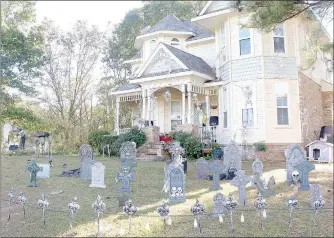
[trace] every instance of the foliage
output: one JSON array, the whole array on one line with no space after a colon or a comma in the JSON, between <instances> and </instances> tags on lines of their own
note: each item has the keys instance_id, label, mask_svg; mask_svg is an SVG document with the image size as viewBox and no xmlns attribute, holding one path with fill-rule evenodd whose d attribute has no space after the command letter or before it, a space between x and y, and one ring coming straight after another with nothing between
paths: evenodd
<instances>
[{"instance_id":1,"label":"foliage","mask_svg":"<svg viewBox=\"0 0 334 238\"><path fill-rule=\"evenodd\" d=\"M138 128L137 127L133 127L129 132L119 135L119 136L114 142L111 146L111 155L118 156L120 155L120 149L123 142L130 141L135 142L137 148L142 145L146 143L146 136L144 132Z\"/></svg>"},{"instance_id":2,"label":"foliage","mask_svg":"<svg viewBox=\"0 0 334 238\"><path fill-rule=\"evenodd\" d=\"M88 142L94 149L98 149L100 148L104 137L102 136L106 135L110 135L110 132L105 130L102 130L98 131L94 131L89 133L88 136Z\"/></svg>"},{"instance_id":3,"label":"foliage","mask_svg":"<svg viewBox=\"0 0 334 238\"><path fill-rule=\"evenodd\" d=\"M109 146L115 143L115 141L120 137L116 135L110 135L108 136L104 136L102 139L102 143L100 147L99 148L99 153L102 154L103 154L102 146L106 145L110 145ZM108 152L107 148L104 148L104 154L108 154Z\"/></svg>"},{"instance_id":4,"label":"foliage","mask_svg":"<svg viewBox=\"0 0 334 238\"><path fill-rule=\"evenodd\" d=\"M254 144L256 151L266 151L267 150L267 146L265 142L263 141L259 141L261 142L254 143Z\"/></svg>"},{"instance_id":5,"label":"foliage","mask_svg":"<svg viewBox=\"0 0 334 238\"><path fill-rule=\"evenodd\" d=\"M191 160L192 159L197 159L202 156L203 144L196 138L190 133L179 131L181 132L175 132L171 133L173 139L180 142L181 148L182 146L185 150L187 158Z\"/></svg>"}]
</instances>

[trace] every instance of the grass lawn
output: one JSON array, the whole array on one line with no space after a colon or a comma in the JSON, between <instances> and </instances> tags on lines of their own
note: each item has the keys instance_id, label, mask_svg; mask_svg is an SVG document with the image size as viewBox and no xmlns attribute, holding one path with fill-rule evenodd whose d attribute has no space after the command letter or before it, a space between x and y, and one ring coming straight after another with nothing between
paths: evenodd
<instances>
[{"instance_id":1,"label":"grass lawn","mask_svg":"<svg viewBox=\"0 0 334 238\"><path fill-rule=\"evenodd\" d=\"M115 180L115 176L119 168L119 161L115 158L99 157L94 159L101 162L106 166L105 189L97 188L89 188L90 181L82 181L78 178L57 177L63 172L62 164L67 164L66 170L80 168L79 157L53 156L54 165L51 169L51 179L39 179L39 187L32 188L28 187L29 173L25 172L28 156L10 156L1 159L1 236L27 236L31 237L46 236L96 236L96 217L91 207L98 194L101 195L107 207L106 212L113 215L103 215L102 223L103 227L113 227L102 236L119 236L120 227L125 229L125 236L176 236L180 237L227 236L286 236L329 236L333 237L333 210L320 210L317 227L313 224L314 211L302 210L293 212L292 228L288 229L288 219L289 213L285 203L291 194L295 194L296 198L299 202L301 209L311 209L309 191L299 191L295 188L289 187L285 181L286 175L284 162L264 162L264 176L267 178L274 174L276 182L275 190L277 194L273 197L267 198L267 217L265 221L265 232L260 231L258 220L258 214L255 210L253 203L257 196L256 189L248 185L247 190L247 195L250 206L244 207L237 207L233 215L236 232L231 234L231 229L229 216L225 216L223 224L208 216L202 218L202 234L192 226L194 221L193 216L182 216L172 217L173 226L167 226L167 233L163 234L163 222L157 217L136 216L132 220L132 233L128 234L128 221L118 204L116 196L117 184ZM132 199L138 208L137 214L157 215L156 209L161 203L165 195L162 190L164 175L164 162L139 162L137 170L137 180L133 189ZM208 213L212 211L213 205L212 199L215 193L208 190L212 181L195 181L195 162L188 162L188 172L186 178L186 202L178 205L170 205L171 215L191 215L190 208L198 197ZM321 190L326 203L325 208L333 207L333 165L321 164L316 164L316 170L310 173L310 183L317 183L321 185ZM9 209L8 201L8 193L12 185L16 202L20 190L24 193L28 201L26 210L27 224L23 224L23 211L21 205L11 205L11 221L7 221ZM42 211L37 208L37 202L41 197L42 193L45 193L50 204L49 209L63 212L46 211L46 228L43 232ZM67 205L75 195L78 199L80 209L73 219L73 229L69 229ZM228 181L221 181L222 192L226 197L230 191L236 201L238 199L237 188L230 185ZM242 163L247 175L252 175L251 161ZM243 212L245 219L244 223L240 222L241 211L237 208L251 210ZM49 195L53 190L63 190L63 193L56 195ZM37 163L48 163L48 158L39 158ZM150 230L145 230L146 223L150 223ZM283 210L270 210L270 208L280 208Z\"/></svg>"}]
</instances>

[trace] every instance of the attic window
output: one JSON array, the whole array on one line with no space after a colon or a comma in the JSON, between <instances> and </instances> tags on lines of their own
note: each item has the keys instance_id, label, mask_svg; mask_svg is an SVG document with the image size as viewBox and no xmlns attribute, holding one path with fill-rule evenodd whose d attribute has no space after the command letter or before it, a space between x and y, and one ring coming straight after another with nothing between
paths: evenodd
<instances>
[{"instance_id":1,"label":"attic window","mask_svg":"<svg viewBox=\"0 0 334 238\"><path fill-rule=\"evenodd\" d=\"M179 40L177 38L173 38L171 41L171 46L173 46L178 47L180 44Z\"/></svg>"}]
</instances>

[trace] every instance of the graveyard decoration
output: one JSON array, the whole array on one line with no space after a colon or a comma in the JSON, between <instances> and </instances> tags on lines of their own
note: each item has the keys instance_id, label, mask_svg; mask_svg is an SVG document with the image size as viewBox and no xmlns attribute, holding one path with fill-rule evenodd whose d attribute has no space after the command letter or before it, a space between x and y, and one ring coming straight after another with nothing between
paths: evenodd
<instances>
[{"instance_id":1,"label":"graveyard decoration","mask_svg":"<svg viewBox=\"0 0 334 238\"><path fill-rule=\"evenodd\" d=\"M27 200L23 193L20 191L18 199L18 201L22 207L23 209L24 220L23 222L25 225L26 221L25 208L25 203L26 205Z\"/></svg>"},{"instance_id":2,"label":"graveyard decoration","mask_svg":"<svg viewBox=\"0 0 334 238\"><path fill-rule=\"evenodd\" d=\"M256 158L252 164L252 169L254 174L259 174L259 176L262 176L263 168L264 168L263 164L259 159L257 156Z\"/></svg>"},{"instance_id":3,"label":"graveyard decoration","mask_svg":"<svg viewBox=\"0 0 334 238\"><path fill-rule=\"evenodd\" d=\"M237 206L237 202L234 200L233 199L231 193L230 195L229 193L228 198L225 202L225 208L229 213L230 217L231 227L232 233L234 233L235 229L234 230L233 217L233 211L236 207Z\"/></svg>"},{"instance_id":4,"label":"graveyard decoration","mask_svg":"<svg viewBox=\"0 0 334 238\"><path fill-rule=\"evenodd\" d=\"M241 169L242 167L242 157L236 144L234 141L231 141L227 147L225 148L224 159L223 165L224 165L223 173L227 175L230 168L230 167L234 167L236 171Z\"/></svg>"},{"instance_id":5,"label":"graveyard decoration","mask_svg":"<svg viewBox=\"0 0 334 238\"><path fill-rule=\"evenodd\" d=\"M78 203L77 204L77 199L75 196L69 204L68 203L69 215L69 222L71 230L72 228L72 222L74 214L80 209L80 207Z\"/></svg>"},{"instance_id":6,"label":"graveyard decoration","mask_svg":"<svg viewBox=\"0 0 334 238\"><path fill-rule=\"evenodd\" d=\"M42 168L38 166L35 160L33 160L29 162L26 168L26 170L30 172L30 182L28 186L29 187L35 187L39 186L37 184L37 172L41 171L42 169Z\"/></svg>"},{"instance_id":7,"label":"graveyard decoration","mask_svg":"<svg viewBox=\"0 0 334 238\"><path fill-rule=\"evenodd\" d=\"M38 200L38 204L41 209L42 209L43 221L43 229L45 230L46 225L45 216L45 211L46 209L49 205L49 203L46 198L45 194L42 194L42 199Z\"/></svg>"},{"instance_id":8,"label":"graveyard decoration","mask_svg":"<svg viewBox=\"0 0 334 238\"><path fill-rule=\"evenodd\" d=\"M212 158L215 159L222 159L224 154L221 148L219 147L215 148L214 148L212 152Z\"/></svg>"},{"instance_id":9,"label":"graveyard decoration","mask_svg":"<svg viewBox=\"0 0 334 238\"><path fill-rule=\"evenodd\" d=\"M207 180L209 177L209 164L204 158L200 158L196 163L196 179L201 180Z\"/></svg>"},{"instance_id":10,"label":"graveyard decoration","mask_svg":"<svg viewBox=\"0 0 334 238\"><path fill-rule=\"evenodd\" d=\"M289 214L289 228L291 228L292 222L292 215L293 209L297 208L299 204L298 201L299 200L296 200L294 196L291 196L286 205L287 205L288 208L290 213Z\"/></svg>"},{"instance_id":11,"label":"graveyard decoration","mask_svg":"<svg viewBox=\"0 0 334 238\"><path fill-rule=\"evenodd\" d=\"M80 177L80 168L71 170L65 171L64 170L60 176L61 177Z\"/></svg>"},{"instance_id":12,"label":"graveyard decoration","mask_svg":"<svg viewBox=\"0 0 334 238\"><path fill-rule=\"evenodd\" d=\"M324 207L325 203L325 202L322 197L321 195L314 203L314 206L313 206L315 210L314 223L316 225L317 225L317 221L318 213L319 210Z\"/></svg>"},{"instance_id":13,"label":"graveyard decoration","mask_svg":"<svg viewBox=\"0 0 334 238\"><path fill-rule=\"evenodd\" d=\"M47 145L48 150L47 152L49 160L51 157L52 159L52 135L48 132L36 132L34 136L35 150L35 154L39 159L40 151L41 149L42 153L43 156L46 151L45 146Z\"/></svg>"},{"instance_id":14,"label":"graveyard decoration","mask_svg":"<svg viewBox=\"0 0 334 238\"><path fill-rule=\"evenodd\" d=\"M218 217L219 218L219 222L223 222L224 213L225 199L224 195L221 193L217 193L213 198L213 202L214 206L213 208L212 217L214 218Z\"/></svg>"},{"instance_id":15,"label":"graveyard decoration","mask_svg":"<svg viewBox=\"0 0 334 238\"><path fill-rule=\"evenodd\" d=\"M222 164L221 160L215 160L210 163L210 170L213 176L213 182L211 188L211 190L215 191L218 190L223 189L220 186L220 173L222 172L223 168L223 162Z\"/></svg>"},{"instance_id":16,"label":"graveyard decoration","mask_svg":"<svg viewBox=\"0 0 334 238\"><path fill-rule=\"evenodd\" d=\"M128 167L122 167L120 172L117 173L117 177L115 178L116 182L122 181L121 182L118 187L119 187L118 192L119 205L122 206L124 206L125 202L128 198L128 197L131 193L131 182L135 181L134 180L132 176L131 172Z\"/></svg>"},{"instance_id":17,"label":"graveyard decoration","mask_svg":"<svg viewBox=\"0 0 334 238\"><path fill-rule=\"evenodd\" d=\"M204 214L205 210L204 205L200 204L197 198L196 201L195 205L191 207L191 211L195 217L194 220L194 227L196 228L198 227L199 229L200 234L202 231L202 229L200 221L201 216Z\"/></svg>"},{"instance_id":18,"label":"graveyard decoration","mask_svg":"<svg viewBox=\"0 0 334 238\"><path fill-rule=\"evenodd\" d=\"M128 214L129 224L129 232L131 232L131 217L137 212L137 208L133 205L131 200L128 200L123 208L123 212L124 211L127 216Z\"/></svg>"},{"instance_id":19,"label":"graveyard decoration","mask_svg":"<svg viewBox=\"0 0 334 238\"><path fill-rule=\"evenodd\" d=\"M187 160L182 156L186 153L185 152L184 148L182 148L179 141L173 141L170 146L168 150L171 156L170 156L173 162L177 164L181 164L179 165L183 168L185 175L187 171Z\"/></svg>"},{"instance_id":20,"label":"graveyard decoration","mask_svg":"<svg viewBox=\"0 0 334 238\"><path fill-rule=\"evenodd\" d=\"M285 154L286 158L286 162L287 178L288 184L290 185L293 183L292 172L297 169L295 167L305 161L306 161L306 151L299 145L294 144L289 147Z\"/></svg>"},{"instance_id":21,"label":"graveyard decoration","mask_svg":"<svg viewBox=\"0 0 334 238\"><path fill-rule=\"evenodd\" d=\"M310 186L310 195L311 201L311 205L314 209L315 201L319 200L322 195L320 189L320 185L318 184L313 184L311 185Z\"/></svg>"},{"instance_id":22,"label":"graveyard decoration","mask_svg":"<svg viewBox=\"0 0 334 238\"><path fill-rule=\"evenodd\" d=\"M237 169L233 166L229 167L229 168L227 172L226 179L228 180L232 180L236 175L236 173Z\"/></svg>"},{"instance_id":23,"label":"graveyard decoration","mask_svg":"<svg viewBox=\"0 0 334 238\"><path fill-rule=\"evenodd\" d=\"M10 211L11 207L14 202L14 199L13 188L12 186L8 195L9 201L9 208L8 221L10 221Z\"/></svg>"},{"instance_id":24,"label":"graveyard decoration","mask_svg":"<svg viewBox=\"0 0 334 238\"><path fill-rule=\"evenodd\" d=\"M245 171L244 170L240 170L236 172L236 177L235 177L230 181L231 185L237 186L238 187L239 197L239 205L248 205L247 198L246 189L246 185L250 182L252 181L252 177L245 175Z\"/></svg>"},{"instance_id":25,"label":"graveyard decoration","mask_svg":"<svg viewBox=\"0 0 334 238\"><path fill-rule=\"evenodd\" d=\"M38 172L37 173L37 178L50 178L50 164L36 164L42 169Z\"/></svg>"},{"instance_id":26,"label":"graveyard decoration","mask_svg":"<svg viewBox=\"0 0 334 238\"><path fill-rule=\"evenodd\" d=\"M273 176L271 176L267 182L261 177L263 169L263 165L261 161L258 160L258 158L253 162L252 167L253 171L254 175L253 174L252 184L257 187L258 191L265 197L274 196L275 194L274 188L275 182L275 180Z\"/></svg>"},{"instance_id":27,"label":"graveyard decoration","mask_svg":"<svg viewBox=\"0 0 334 238\"><path fill-rule=\"evenodd\" d=\"M136 144L137 143L128 141L123 143L122 143L120 151L120 158L121 168L127 167L131 173L133 180L134 183L136 179L136 170L137 164L136 159L137 153L136 148Z\"/></svg>"},{"instance_id":28,"label":"graveyard decoration","mask_svg":"<svg viewBox=\"0 0 334 238\"><path fill-rule=\"evenodd\" d=\"M297 168L301 174L301 183L298 189L301 190L309 190L310 187L309 182L309 172L315 169L315 166L308 161L306 159L305 161L295 166L296 170Z\"/></svg>"},{"instance_id":29,"label":"graveyard decoration","mask_svg":"<svg viewBox=\"0 0 334 238\"><path fill-rule=\"evenodd\" d=\"M102 188L106 188L106 185L104 183L104 179L105 167L102 163L98 162L95 162L92 167L92 183L88 186L91 187Z\"/></svg>"},{"instance_id":30,"label":"graveyard decoration","mask_svg":"<svg viewBox=\"0 0 334 238\"><path fill-rule=\"evenodd\" d=\"M258 196L254 203L254 207L259 211L260 223L262 231L264 231L264 222L263 218L267 217L266 216L265 208L266 206L266 201L260 192L259 191Z\"/></svg>"},{"instance_id":31,"label":"graveyard decoration","mask_svg":"<svg viewBox=\"0 0 334 238\"><path fill-rule=\"evenodd\" d=\"M175 167L170 170L169 177L169 202L174 203L182 203L186 201L185 190L185 176L183 171L184 170L179 167Z\"/></svg>"},{"instance_id":32,"label":"graveyard decoration","mask_svg":"<svg viewBox=\"0 0 334 238\"><path fill-rule=\"evenodd\" d=\"M93 152L92 148L88 145L86 144L82 144L79 149L80 163L80 179L83 180L91 180L92 174L92 169L93 159Z\"/></svg>"},{"instance_id":33,"label":"graveyard decoration","mask_svg":"<svg viewBox=\"0 0 334 238\"><path fill-rule=\"evenodd\" d=\"M293 183L291 184L297 185L298 181L299 183L300 175L298 170L294 170L292 173L292 177Z\"/></svg>"},{"instance_id":34,"label":"graveyard decoration","mask_svg":"<svg viewBox=\"0 0 334 238\"><path fill-rule=\"evenodd\" d=\"M97 197L97 198L92 205L92 207L95 213L97 213L97 233L99 236L100 232L100 214L104 214L103 213L106 207L105 203L103 202L101 197L100 196L99 194Z\"/></svg>"},{"instance_id":35,"label":"graveyard decoration","mask_svg":"<svg viewBox=\"0 0 334 238\"><path fill-rule=\"evenodd\" d=\"M168 206L164 200L163 203L163 204L157 208L157 212L158 212L160 217L163 221L164 225L164 233L166 233L166 220L168 220L168 225L171 225L171 218L169 216L170 210Z\"/></svg>"}]
</instances>

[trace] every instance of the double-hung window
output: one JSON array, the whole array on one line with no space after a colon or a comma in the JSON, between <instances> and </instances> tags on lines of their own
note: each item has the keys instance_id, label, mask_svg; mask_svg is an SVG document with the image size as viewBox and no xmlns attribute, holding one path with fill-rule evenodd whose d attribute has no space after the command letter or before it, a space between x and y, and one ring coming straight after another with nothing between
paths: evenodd
<instances>
[{"instance_id":1,"label":"double-hung window","mask_svg":"<svg viewBox=\"0 0 334 238\"><path fill-rule=\"evenodd\" d=\"M220 51L221 63L222 63L226 61L226 47L225 34L225 30L224 23L221 28L221 53Z\"/></svg>"},{"instance_id":2,"label":"double-hung window","mask_svg":"<svg viewBox=\"0 0 334 238\"><path fill-rule=\"evenodd\" d=\"M288 98L288 83L286 82L280 82L276 83L276 94L277 114L277 124L280 125L289 125Z\"/></svg>"},{"instance_id":3,"label":"double-hung window","mask_svg":"<svg viewBox=\"0 0 334 238\"><path fill-rule=\"evenodd\" d=\"M240 56L245 55L251 54L251 47L250 30L248 28L242 27L239 32L239 40L240 52Z\"/></svg>"},{"instance_id":4,"label":"double-hung window","mask_svg":"<svg viewBox=\"0 0 334 238\"><path fill-rule=\"evenodd\" d=\"M253 126L253 122L254 118L253 113L253 108L248 108L246 109L242 109L242 122L243 126L248 127L249 127Z\"/></svg>"},{"instance_id":5,"label":"double-hung window","mask_svg":"<svg viewBox=\"0 0 334 238\"><path fill-rule=\"evenodd\" d=\"M223 90L223 128L227 128L228 127L227 108L228 103L227 100L227 90L225 87Z\"/></svg>"},{"instance_id":6,"label":"double-hung window","mask_svg":"<svg viewBox=\"0 0 334 238\"><path fill-rule=\"evenodd\" d=\"M277 53L285 53L285 46L284 31L283 24L278 24L273 30L274 49L274 52Z\"/></svg>"}]
</instances>

